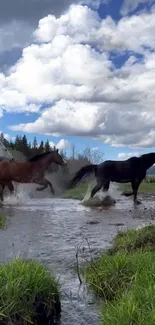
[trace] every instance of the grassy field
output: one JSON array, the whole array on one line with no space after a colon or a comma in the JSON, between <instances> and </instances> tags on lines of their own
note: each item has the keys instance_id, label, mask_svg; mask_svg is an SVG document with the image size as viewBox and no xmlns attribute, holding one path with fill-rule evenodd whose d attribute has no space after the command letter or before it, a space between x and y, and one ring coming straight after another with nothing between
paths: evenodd
<instances>
[{"instance_id":1,"label":"grassy field","mask_svg":"<svg viewBox=\"0 0 155 325\"><path fill-rule=\"evenodd\" d=\"M11 324L14 325L21 325L39 324L50 325L55 324L55 321L60 314L60 310L59 289L57 282L53 276L47 271L45 267L41 265L37 262L29 260L23 260L17 259L12 261L7 264L0 265L0 324L7 325Z\"/></svg>"},{"instance_id":2,"label":"grassy field","mask_svg":"<svg viewBox=\"0 0 155 325\"><path fill-rule=\"evenodd\" d=\"M148 226L144 228L136 230L131 230L125 233L119 233L116 237L112 248L105 253L102 254L98 260L93 261L85 267L83 271L87 282L96 295L101 300L98 300L101 305L101 324L106 325L153 325L155 324L155 243L155 226Z\"/></svg>"},{"instance_id":3,"label":"grassy field","mask_svg":"<svg viewBox=\"0 0 155 325\"><path fill-rule=\"evenodd\" d=\"M81 183L80 183L74 188L70 190L66 191L65 195L64 193L64 198L75 199L82 200L84 197L86 193L90 183L91 186L91 183L87 182L83 182Z\"/></svg>"},{"instance_id":4,"label":"grassy field","mask_svg":"<svg viewBox=\"0 0 155 325\"><path fill-rule=\"evenodd\" d=\"M139 188L139 191L142 192L150 192L155 191L155 183L142 182ZM126 190L130 190L131 188L130 182L129 184L122 184L118 186L119 189Z\"/></svg>"},{"instance_id":5,"label":"grassy field","mask_svg":"<svg viewBox=\"0 0 155 325\"><path fill-rule=\"evenodd\" d=\"M64 198L77 199L82 200L84 197L87 191L89 185L90 183L90 186L91 190L95 184L95 180L92 182L84 182L80 183L74 188L70 190L66 191L65 195L64 193ZM155 191L155 177L151 176L147 176L147 177L141 184L139 188L139 192L151 192ZM130 182L129 184L118 184L117 182L118 189L123 191L125 190L129 191L131 188Z\"/></svg>"}]
</instances>

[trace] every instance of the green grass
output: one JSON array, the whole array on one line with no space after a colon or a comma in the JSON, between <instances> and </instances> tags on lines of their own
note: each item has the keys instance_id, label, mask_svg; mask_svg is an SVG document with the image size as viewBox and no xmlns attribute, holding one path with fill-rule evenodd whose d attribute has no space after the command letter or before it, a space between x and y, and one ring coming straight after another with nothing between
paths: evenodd
<instances>
[{"instance_id":1,"label":"green grass","mask_svg":"<svg viewBox=\"0 0 155 325\"><path fill-rule=\"evenodd\" d=\"M128 231L124 233L119 233L116 237L112 249L109 250L101 255L99 259L93 261L84 267L83 272L90 287L94 292L105 303L101 304L101 324L106 325L155 325L155 226L148 226L141 229Z\"/></svg>"},{"instance_id":2,"label":"green grass","mask_svg":"<svg viewBox=\"0 0 155 325\"><path fill-rule=\"evenodd\" d=\"M84 183L79 183L79 185L78 185L74 188L66 191L65 195L64 193L64 198L75 199L82 200L84 197L87 191L89 184L89 182L82 182Z\"/></svg>"},{"instance_id":3,"label":"green grass","mask_svg":"<svg viewBox=\"0 0 155 325\"><path fill-rule=\"evenodd\" d=\"M155 183L150 183L145 182L141 183L141 184L139 188L139 191L142 192L150 192L155 191ZM130 183L128 184L123 184L119 185L119 189L127 190L131 190L131 186Z\"/></svg>"},{"instance_id":4,"label":"green grass","mask_svg":"<svg viewBox=\"0 0 155 325\"><path fill-rule=\"evenodd\" d=\"M102 323L105 325L122 325L126 324L128 325L132 324L137 325L155 325L155 260L155 253L148 252L146 253L142 252L140 253L135 253L133 256L132 254L125 257L125 270L128 270L128 283L126 286L124 280L122 286L122 291L117 293L116 298L112 303L107 302L104 307L102 305Z\"/></svg>"},{"instance_id":5,"label":"green grass","mask_svg":"<svg viewBox=\"0 0 155 325\"><path fill-rule=\"evenodd\" d=\"M131 252L144 250L142 251L154 251L155 253L155 226L151 225L135 230L129 230L126 232L119 232L115 239L114 240L113 247L108 250L108 254L113 254L117 252Z\"/></svg>"},{"instance_id":6,"label":"green grass","mask_svg":"<svg viewBox=\"0 0 155 325\"><path fill-rule=\"evenodd\" d=\"M2 215L0 215L0 229L4 229L6 224L6 216Z\"/></svg>"},{"instance_id":7,"label":"green grass","mask_svg":"<svg viewBox=\"0 0 155 325\"><path fill-rule=\"evenodd\" d=\"M58 284L52 274L47 271L45 267L38 262L30 260L23 260L17 259L6 264L0 265L0 324L15 325L21 325L36 324L38 325L45 324L51 325L56 324L54 322L60 314L60 310L59 289Z\"/></svg>"}]
</instances>

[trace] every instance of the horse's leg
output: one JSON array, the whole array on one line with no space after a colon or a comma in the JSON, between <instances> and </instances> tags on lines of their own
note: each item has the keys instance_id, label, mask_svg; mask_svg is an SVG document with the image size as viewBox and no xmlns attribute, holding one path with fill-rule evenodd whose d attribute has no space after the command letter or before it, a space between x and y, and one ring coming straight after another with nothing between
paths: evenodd
<instances>
[{"instance_id":1,"label":"horse's leg","mask_svg":"<svg viewBox=\"0 0 155 325\"><path fill-rule=\"evenodd\" d=\"M1 184L0 198L3 203L4 199L4 194L3 196L5 185L3 185Z\"/></svg>"},{"instance_id":2,"label":"horse's leg","mask_svg":"<svg viewBox=\"0 0 155 325\"><path fill-rule=\"evenodd\" d=\"M54 196L55 192L55 191L51 182L49 180L48 183L49 187L50 185L51 192Z\"/></svg>"},{"instance_id":3,"label":"horse's leg","mask_svg":"<svg viewBox=\"0 0 155 325\"><path fill-rule=\"evenodd\" d=\"M103 187L103 191L106 192L109 190L110 182L111 181L108 181L104 183Z\"/></svg>"},{"instance_id":4,"label":"horse's leg","mask_svg":"<svg viewBox=\"0 0 155 325\"><path fill-rule=\"evenodd\" d=\"M91 192L91 196L89 197L93 198L96 193L102 188L103 184L104 183L100 180L97 180L97 185L93 188Z\"/></svg>"},{"instance_id":5,"label":"horse's leg","mask_svg":"<svg viewBox=\"0 0 155 325\"><path fill-rule=\"evenodd\" d=\"M141 204L141 203L138 199L137 201L137 197L138 189L142 180L138 179L134 179L131 183L134 197L134 204Z\"/></svg>"},{"instance_id":6,"label":"horse's leg","mask_svg":"<svg viewBox=\"0 0 155 325\"><path fill-rule=\"evenodd\" d=\"M11 193L12 195L14 192L14 186L12 182L9 182L7 185L9 190Z\"/></svg>"},{"instance_id":7,"label":"horse's leg","mask_svg":"<svg viewBox=\"0 0 155 325\"><path fill-rule=\"evenodd\" d=\"M42 191L48 187L49 185L51 190L51 191L54 196L55 192L54 189L50 181L44 178L44 179L39 180L34 183L37 183L38 185L42 185L44 186L40 188L36 188L37 191Z\"/></svg>"}]
</instances>

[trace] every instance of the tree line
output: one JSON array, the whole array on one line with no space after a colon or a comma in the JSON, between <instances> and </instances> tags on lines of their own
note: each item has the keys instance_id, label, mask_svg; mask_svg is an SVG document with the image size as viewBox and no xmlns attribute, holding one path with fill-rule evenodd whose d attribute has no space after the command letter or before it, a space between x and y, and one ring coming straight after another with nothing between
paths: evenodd
<instances>
[{"instance_id":1,"label":"tree line","mask_svg":"<svg viewBox=\"0 0 155 325\"><path fill-rule=\"evenodd\" d=\"M55 147L51 147L48 138L45 142L42 140L39 145L37 139L35 136L32 142L28 141L26 135L21 136L17 134L14 141L12 139L8 140L5 138L3 133L0 133L0 140L8 150L13 151L11 150L16 150L21 152L26 158L29 158L35 155L40 154L44 152L48 152L48 151L56 149ZM76 148L74 144L72 144L70 150L70 155L68 158L73 161L82 161L86 163L100 163L103 159L103 152L93 149L89 148L85 148L82 153L77 152ZM60 154L64 157L66 157L66 153L65 150L60 150Z\"/></svg>"},{"instance_id":2,"label":"tree line","mask_svg":"<svg viewBox=\"0 0 155 325\"><path fill-rule=\"evenodd\" d=\"M17 135L14 141L10 139L11 140L8 140L5 138L3 133L1 133L0 136L0 140L8 150L10 150L8 149L20 151L24 156L28 158L37 154L44 153L56 148L50 146L49 140L43 141L42 140L38 146L37 138L35 136L32 142L28 141L26 135L20 136L22 135Z\"/></svg>"}]
</instances>

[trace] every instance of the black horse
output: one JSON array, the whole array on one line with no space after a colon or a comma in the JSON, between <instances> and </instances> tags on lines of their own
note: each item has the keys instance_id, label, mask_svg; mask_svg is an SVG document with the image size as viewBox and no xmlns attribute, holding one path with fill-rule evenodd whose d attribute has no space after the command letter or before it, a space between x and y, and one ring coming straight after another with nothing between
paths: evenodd
<instances>
[{"instance_id":1,"label":"black horse","mask_svg":"<svg viewBox=\"0 0 155 325\"><path fill-rule=\"evenodd\" d=\"M155 153L147 153L149 154L144 154L139 157L132 157L124 161L107 160L98 165L92 164L87 165L81 168L70 181L68 185L68 189L72 188L84 177L93 173L95 174L97 185L92 189L91 194L92 198L102 187L104 192L109 190L110 182L127 183L131 183L132 188L132 192L126 193L121 193L127 196L134 195L134 203L137 204L141 203L137 199L137 195L138 189L143 179L145 178L147 169L149 169L155 162Z\"/></svg>"}]
</instances>

